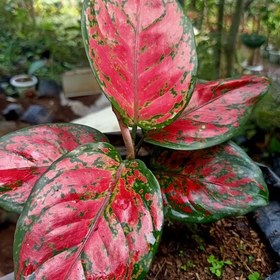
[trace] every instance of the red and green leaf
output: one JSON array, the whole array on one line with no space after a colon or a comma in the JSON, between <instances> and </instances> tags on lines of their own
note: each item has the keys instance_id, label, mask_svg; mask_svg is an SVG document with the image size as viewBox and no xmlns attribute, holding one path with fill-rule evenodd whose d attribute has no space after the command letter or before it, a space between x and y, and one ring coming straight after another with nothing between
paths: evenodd
<instances>
[{"instance_id":1,"label":"red and green leaf","mask_svg":"<svg viewBox=\"0 0 280 280\"><path fill-rule=\"evenodd\" d=\"M85 0L84 5L82 23L83 36L88 57L95 75L102 89L122 117L125 124L129 126L137 125L143 128L148 129L163 127L169 123L183 110L190 98L196 73L196 53L192 26L176 0L132 0L124 1L116 0L110 1L94 0Z\"/></svg>"},{"instance_id":2,"label":"red and green leaf","mask_svg":"<svg viewBox=\"0 0 280 280\"><path fill-rule=\"evenodd\" d=\"M3 208L20 213L35 183L54 161L75 148L82 144L93 142L108 142L107 138L97 130L82 125L72 124L64 124L52 124L40 125L22 129L8 134L0 139L0 204Z\"/></svg>"},{"instance_id":3,"label":"red and green leaf","mask_svg":"<svg viewBox=\"0 0 280 280\"><path fill-rule=\"evenodd\" d=\"M122 162L118 153L114 147L107 143L95 143L83 145L65 155L55 162L39 180L33 190L18 222L15 238L14 250L16 270L16 279L44 279L48 280L73 279L141 279L145 276L159 242L163 220L163 210L161 192L157 181L154 176L141 161L137 160L126 161Z\"/></svg>"},{"instance_id":4,"label":"red and green leaf","mask_svg":"<svg viewBox=\"0 0 280 280\"><path fill-rule=\"evenodd\" d=\"M259 99L268 89L269 83L266 78L253 76L245 76L236 80L222 80L211 82L197 84L193 94L192 98L182 114L171 124L161 129L147 131L145 137L145 141L156 145L179 150L194 150L209 147L223 142L231 138L247 120L254 106Z\"/></svg>"},{"instance_id":5,"label":"red and green leaf","mask_svg":"<svg viewBox=\"0 0 280 280\"><path fill-rule=\"evenodd\" d=\"M227 143L210 148L196 151L182 151L162 150L154 155L151 166L161 186L166 213L169 218L181 220L187 222L196 222L200 223L214 221L229 216L246 214L246 213L266 204L268 199L268 191L260 170L249 157L245 154L243 150L233 143Z\"/></svg>"}]
</instances>

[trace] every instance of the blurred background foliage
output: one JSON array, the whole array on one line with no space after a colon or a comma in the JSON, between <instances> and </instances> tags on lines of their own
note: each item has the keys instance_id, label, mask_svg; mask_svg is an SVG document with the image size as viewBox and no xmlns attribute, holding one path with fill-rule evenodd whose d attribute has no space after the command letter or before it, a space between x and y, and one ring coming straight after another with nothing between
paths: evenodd
<instances>
[{"instance_id":1,"label":"blurred background foliage","mask_svg":"<svg viewBox=\"0 0 280 280\"><path fill-rule=\"evenodd\" d=\"M272 48L276 50L280 50L280 0L189 0L184 1L184 8L191 20L197 32L196 38L199 61L199 77L205 79L210 80L222 77L231 77L239 74L242 70L240 66L244 51L240 37L243 34L250 34L261 35L265 37L265 41L264 48Z\"/></svg>"},{"instance_id":2,"label":"blurred background foliage","mask_svg":"<svg viewBox=\"0 0 280 280\"><path fill-rule=\"evenodd\" d=\"M45 69L39 74L48 76L57 80L63 71L88 64L83 47L80 29L80 13L82 5L82 0L0 0L0 74L9 76L27 71L32 63L42 59L46 59ZM266 39L266 46L271 45L275 48L280 49L280 0L179 0L182 6L194 25L196 37L199 62L199 78L209 80L221 77L228 77L240 74L240 42L239 35L243 33L263 34Z\"/></svg>"},{"instance_id":3,"label":"blurred background foliage","mask_svg":"<svg viewBox=\"0 0 280 280\"><path fill-rule=\"evenodd\" d=\"M241 129L239 133L234 139L241 146L257 161L264 161L272 165L277 164L280 176L280 64L280 0L187 0L182 2L185 11L193 23L196 36L198 59L198 77L205 80L211 80L220 78L237 77L245 73L242 63L251 56L252 49L245 46L242 37L253 35L259 39L264 36L264 43L259 51L262 56L260 63L265 69L258 74L267 75L271 81L271 85L269 91L257 105L246 125ZM271 64L266 53L269 49L279 53L278 64Z\"/></svg>"},{"instance_id":4,"label":"blurred background foliage","mask_svg":"<svg viewBox=\"0 0 280 280\"><path fill-rule=\"evenodd\" d=\"M59 75L64 71L71 68L81 66L87 63L80 31L80 13L82 4L81 1L69 0L1 0L0 5L0 22L1 26L0 33L0 74L9 76L17 74L26 73L31 64L39 60L46 60L45 69L41 69L42 74L59 81Z\"/></svg>"}]
</instances>

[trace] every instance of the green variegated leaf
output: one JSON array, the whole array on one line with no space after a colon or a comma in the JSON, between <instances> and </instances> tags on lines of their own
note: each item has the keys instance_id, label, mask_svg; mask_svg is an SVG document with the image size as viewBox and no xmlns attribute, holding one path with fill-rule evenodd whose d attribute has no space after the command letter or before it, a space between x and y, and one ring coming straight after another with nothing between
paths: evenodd
<instances>
[{"instance_id":1,"label":"green variegated leaf","mask_svg":"<svg viewBox=\"0 0 280 280\"><path fill-rule=\"evenodd\" d=\"M157 180L140 160L122 161L116 149L108 143L95 143L82 145L53 163L46 173L39 179L32 192L17 225L14 247L16 279L43 279L47 280L78 279L142 279L146 274L159 242L163 220L163 213L161 193Z\"/></svg>"},{"instance_id":2,"label":"green variegated leaf","mask_svg":"<svg viewBox=\"0 0 280 280\"><path fill-rule=\"evenodd\" d=\"M266 204L268 199L268 193L267 188L260 170L249 157L245 154L243 150L233 143L228 143L221 145L197 151L183 151L161 150L153 156L151 167L161 186L165 208L168 217L181 220L187 222L200 222L198 223L213 221L229 216L246 214L246 213Z\"/></svg>"}]
</instances>

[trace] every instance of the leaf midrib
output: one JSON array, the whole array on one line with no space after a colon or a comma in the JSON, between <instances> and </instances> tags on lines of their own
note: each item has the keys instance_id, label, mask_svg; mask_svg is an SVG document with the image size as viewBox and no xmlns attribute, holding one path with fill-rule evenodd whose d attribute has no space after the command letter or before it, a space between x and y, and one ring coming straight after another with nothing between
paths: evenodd
<instances>
[{"instance_id":1,"label":"leaf midrib","mask_svg":"<svg viewBox=\"0 0 280 280\"><path fill-rule=\"evenodd\" d=\"M75 264L82 253L83 250L91 236L95 231L100 220L109 202L114 189L118 182L125 167L125 163L121 163L117 171L114 179L111 183L108 189L107 195L103 201L101 206L94 219L93 220L88 232L83 240L81 245L76 254L76 256L73 261L64 279L68 279L71 272Z\"/></svg>"},{"instance_id":2,"label":"leaf midrib","mask_svg":"<svg viewBox=\"0 0 280 280\"><path fill-rule=\"evenodd\" d=\"M139 41L140 27L141 7L141 0L138 6L137 5L136 19L135 38L134 58L134 62L133 79L133 83L134 103L134 119L136 124L138 123L139 115L138 116L139 100L139 82L138 78L139 70L138 66L139 64Z\"/></svg>"}]
</instances>

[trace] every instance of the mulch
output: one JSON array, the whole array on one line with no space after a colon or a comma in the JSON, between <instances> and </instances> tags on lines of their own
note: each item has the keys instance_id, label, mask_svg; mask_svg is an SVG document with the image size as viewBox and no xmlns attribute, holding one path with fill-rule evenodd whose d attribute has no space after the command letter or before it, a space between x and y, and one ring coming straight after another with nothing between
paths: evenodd
<instances>
[{"instance_id":1,"label":"mulch","mask_svg":"<svg viewBox=\"0 0 280 280\"><path fill-rule=\"evenodd\" d=\"M0 246L0 277L5 275L13 271L13 256L12 252L13 244L13 239L15 228L15 224L11 223L10 224L6 223L1 223L0 226L0 241L1 239Z\"/></svg>"},{"instance_id":2,"label":"mulch","mask_svg":"<svg viewBox=\"0 0 280 280\"><path fill-rule=\"evenodd\" d=\"M247 280L249 275L257 271L262 277L262 279L277 270L277 258L267 242L262 236L258 229L248 216L243 217L227 218L214 223L199 225L184 225L175 223L166 225L163 233L162 240L148 276L146 280L167 279L174 279L179 280L183 279L192 280L212 280L216 279L229 280ZM232 265L225 265L222 269L222 277L215 276L210 270L211 265L207 260L210 255L214 255L216 259L224 261L231 261Z\"/></svg>"}]
</instances>

